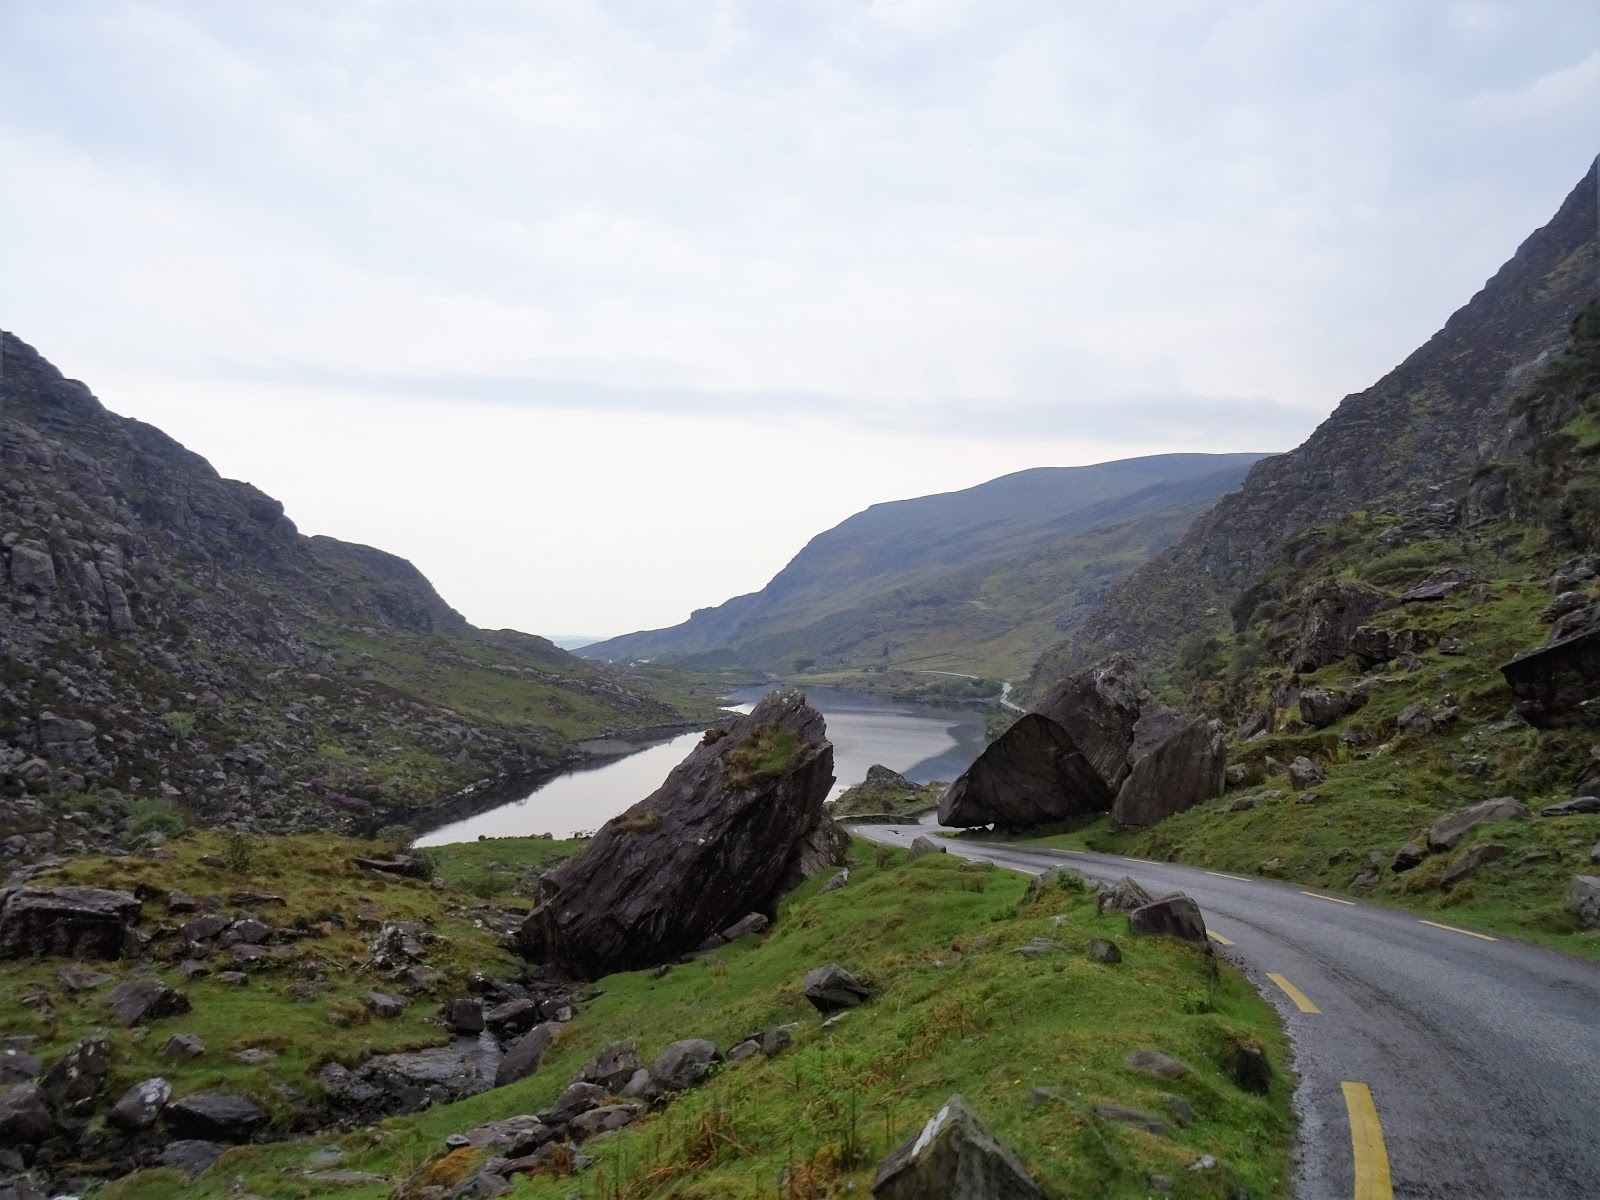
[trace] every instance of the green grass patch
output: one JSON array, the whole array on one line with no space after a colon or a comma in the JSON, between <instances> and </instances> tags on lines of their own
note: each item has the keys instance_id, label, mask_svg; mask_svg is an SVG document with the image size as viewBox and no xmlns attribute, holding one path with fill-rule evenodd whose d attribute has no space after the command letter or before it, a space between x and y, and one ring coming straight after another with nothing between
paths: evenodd
<instances>
[{"instance_id":1,"label":"green grass patch","mask_svg":"<svg viewBox=\"0 0 1600 1200\"><path fill-rule=\"evenodd\" d=\"M705 1035L724 1047L755 1030L797 1021L794 1046L776 1059L725 1064L705 1086L586 1149L597 1163L575 1179L522 1179L515 1195L550 1200L585 1197L735 1198L866 1195L875 1161L922 1126L951 1092L959 1091L1033 1169L1051 1196L1146 1197L1152 1171L1169 1176L1179 1197L1286 1196L1293 1131L1286 1040L1271 1009L1237 972L1192 947L1127 937L1124 917L1097 915L1086 892L1056 886L1027 901L1023 878L941 855L905 865L902 853L856 844L850 885L823 896L810 883L785 900L773 930L656 977L648 971L611 976L559 1038L539 1073L520 1083L368 1129L236 1150L185 1190L193 1200L227 1196L236 1186L272 1200L338 1195L376 1200L421 1171L458 1177L472 1166L473 1154L443 1159L443 1138L478 1123L535 1110L552 1101L579 1064L615 1038L634 1037L647 1057L675 1038ZM800 994L805 972L833 959L872 982L876 997L828 1030ZM1168 1095L1182 1096L1197 1116L1163 1140L1099 1118L1096 1103L1132 1104L1161 1115ZM1261 1044L1279 1071L1268 1095L1246 1095L1231 1082L1221 1064L1239 1039ZM385 1184L340 1188L306 1178L310 1153L328 1144L345 1151L341 1167L386 1176ZM1145 1046L1180 1056L1195 1070L1175 1083L1151 1080L1122 1065L1128 1052ZM147 1171L103 1190L105 1200L147 1200L172 1194L171 1175ZM1116 967L1094 963L1082 951L1090 936L1113 936L1126 956ZM1031 961L1012 951L1036 936L1060 942L1062 950ZM1205 1173L1185 1170L1201 1153L1216 1156L1221 1166ZM1054 1098L1029 1103L1035 1087L1052 1089Z\"/></svg>"}]
</instances>

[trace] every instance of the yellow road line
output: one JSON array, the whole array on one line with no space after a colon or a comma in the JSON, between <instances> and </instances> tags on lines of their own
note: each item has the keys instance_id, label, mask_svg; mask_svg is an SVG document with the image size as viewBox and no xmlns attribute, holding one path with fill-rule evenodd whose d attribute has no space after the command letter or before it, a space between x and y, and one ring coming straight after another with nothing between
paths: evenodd
<instances>
[{"instance_id":1,"label":"yellow road line","mask_svg":"<svg viewBox=\"0 0 1600 1200\"><path fill-rule=\"evenodd\" d=\"M1393 1192L1387 1155L1378 1115L1369 1087L1363 1083L1343 1082L1342 1087L1350 1122L1355 1168L1354 1200L1393 1200Z\"/></svg>"},{"instance_id":2,"label":"yellow road line","mask_svg":"<svg viewBox=\"0 0 1600 1200\"><path fill-rule=\"evenodd\" d=\"M1424 919L1420 919L1420 923L1441 929L1492 942L1497 941L1496 937Z\"/></svg>"},{"instance_id":3,"label":"yellow road line","mask_svg":"<svg viewBox=\"0 0 1600 1200\"><path fill-rule=\"evenodd\" d=\"M1346 905L1355 906L1356 902L1308 891L1302 891L1302 894L1316 898Z\"/></svg>"},{"instance_id":4,"label":"yellow road line","mask_svg":"<svg viewBox=\"0 0 1600 1200\"><path fill-rule=\"evenodd\" d=\"M1220 877L1241 881L1252 882L1250 878L1214 871L1207 871L1207 874Z\"/></svg>"},{"instance_id":5,"label":"yellow road line","mask_svg":"<svg viewBox=\"0 0 1600 1200\"><path fill-rule=\"evenodd\" d=\"M1207 936L1222 945L1227 946L1231 946L1235 944L1232 940L1227 938L1208 929Z\"/></svg>"},{"instance_id":6,"label":"yellow road line","mask_svg":"<svg viewBox=\"0 0 1600 1200\"><path fill-rule=\"evenodd\" d=\"M1321 1010L1302 992L1280 974L1274 973L1268 973L1267 978L1277 985L1291 1000L1302 1013L1319 1014Z\"/></svg>"}]
</instances>

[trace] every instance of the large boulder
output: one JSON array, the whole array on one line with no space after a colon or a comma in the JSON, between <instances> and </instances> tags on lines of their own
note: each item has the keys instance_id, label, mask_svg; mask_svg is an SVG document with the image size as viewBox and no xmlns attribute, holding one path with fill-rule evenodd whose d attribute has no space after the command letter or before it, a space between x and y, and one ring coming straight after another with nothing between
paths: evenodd
<instances>
[{"instance_id":1,"label":"large boulder","mask_svg":"<svg viewBox=\"0 0 1600 1200\"><path fill-rule=\"evenodd\" d=\"M1150 793L1176 765L1210 749L1209 731L1161 704L1140 682L1129 662L1119 655L1071 675L993 742L946 791L939 805L939 823L952 826L989 825L1017 829L1111 810L1124 784L1141 761L1165 747L1168 753L1141 773L1125 808L1131 814L1164 806L1152 803ZM1207 786L1214 774L1208 761L1201 775Z\"/></svg>"},{"instance_id":2,"label":"large boulder","mask_svg":"<svg viewBox=\"0 0 1600 1200\"><path fill-rule=\"evenodd\" d=\"M1112 808L1112 824L1125 827L1149 826L1224 792L1226 760L1222 727L1216 722L1188 721L1183 728L1137 760L1119 790Z\"/></svg>"},{"instance_id":3,"label":"large boulder","mask_svg":"<svg viewBox=\"0 0 1600 1200\"><path fill-rule=\"evenodd\" d=\"M509 1047L497 1066L494 1081L495 1087L503 1086L529 1076L538 1070L544 1054L555 1039L561 1026L553 1022L547 1022L536 1026L520 1037Z\"/></svg>"},{"instance_id":4,"label":"large boulder","mask_svg":"<svg viewBox=\"0 0 1600 1200\"><path fill-rule=\"evenodd\" d=\"M1453 849L1469 831L1487 822L1506 819L1528 820L1530 816L1528 808L1510 797L1487 800L1463 809L1454 811L1438 819L1427 831L1427 842L1430 850L1437 852Z\"/></svg>"},{"instance_id":5,"label":"large boulder","mask_svg":"<svg viewBox=\"0 0 1600 1200\"><path fill-rule=\"evenodd\" d=\"M528 958L588 977L651 966L682 956L753 910L775 917L778 898L809 870L842 863L844 843L822 807L833 781L833 755L822 716L796 691L774 691L724 733L709 733L654 793L602 827L579 855L541 881L540 902L518 931L516 946Z\"/></svg>"},{"instance_id":6,"label":"large boulder","mask_svg":"<svg viewBox=\"0 0 1600 1200\"><path fill-rule=\"evenodd\" d=\"M1586 610L1586 615L1573 614L1556 627L1552 641L1519 655L1500 669L1508 684L1521 702L1519 712L1529 723L1541 728L1571 724L1593 719L1600 695L1600 603Z\"/></svg>"},{"instance_id":7,"label":"large boulder","mask_svg":"<svg viewBox=\"0 0 1600 1200\"><path fill-rule=\"evenodd\" d=\"M140 900L128 893L104 889L72 887L24 887L0 894L0 958L54 956L84 959L116 959L122 957L129 946L129 935L140 914Z\"/></svg>"},{"instance_id":8,"label":"large boulder","mask_svg":"<svg viewBox=\"0 0 1600 1200\"><path fill-rule=\"evenodd\" d=\"M922 1129L879 1163L872 1185L872 1194L882 1200L1044 1200L1045 1194L1032 1180L1020 1159L994 1136L959 1095L953 1095Z\"/></svg>"},{"instance_id":9,"label":"large boulder","mask_svg":"<svg viewBox=\"0 0 1600 1200\"><path fill-rule=\"evenodd\" d=\"M673 1042L657 1054L648 1068L650 1077L656 1086L666 1091L685 1091L697 1086L706 1078L713 1064L721 1059L717 1046L707 1039L692 1038Z\"/></svg>"}]
</instances>

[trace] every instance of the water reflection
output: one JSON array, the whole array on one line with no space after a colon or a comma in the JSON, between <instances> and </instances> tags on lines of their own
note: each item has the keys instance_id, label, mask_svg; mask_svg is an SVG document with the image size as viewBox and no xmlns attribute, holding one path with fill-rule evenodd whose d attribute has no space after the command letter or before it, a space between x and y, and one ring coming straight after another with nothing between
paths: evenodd
<instances>
[{"instance_id":1,"label":"water reflection","mask_svg":"<svg viewBox=\"0 0 1600 1200\"><path fill-rule=\"evenodd\" d=\"M831 796L862 780L871 764L881 763L919 782L952 778L971 763L983 746L982 710L896 702L833 689L807 688L808 700L823 713L834 749L836 782ZM551 778L520 799L439 828L419 838L418 845L437 845L486 837L529 836L548 832L559 838L595 828L655 790L671 769L687 755L702 735L694 731L617 759ZM747 713L770 687L737 690L729 699L730 708Z\"/></svg>"}]
</instances>

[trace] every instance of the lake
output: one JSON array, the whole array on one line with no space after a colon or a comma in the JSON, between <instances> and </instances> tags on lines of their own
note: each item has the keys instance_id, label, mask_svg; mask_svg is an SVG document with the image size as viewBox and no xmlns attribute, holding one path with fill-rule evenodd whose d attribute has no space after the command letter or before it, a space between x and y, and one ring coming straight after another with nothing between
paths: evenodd
<instances>
[{"instance_id":1,"label":"lake","mask_svg":"<svg viewBox=\"0 0 1600 1200\"><path fill-rule=\"evenodd\" d=\"M834 749L836 782L830 798L862 780L871 764L883 764L920 783L954 778L983 750L984 710L899 702L833 689L807 688L807 699L824 715ZM416 843L423 846L475 840L479 837L529 836L548 832L561 839L580 831L591 831L654 791L674 766L692 750L703 734L694 731L612 760L576 769L543 781L526 796L423 834ZM732 711L749 712L770 687L740 689L729 696L727 704Z\"/></svg>"}]
</instances>

